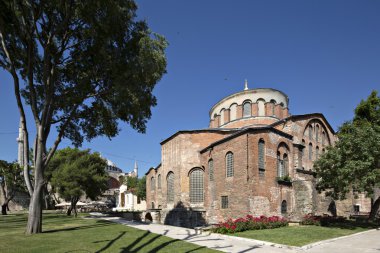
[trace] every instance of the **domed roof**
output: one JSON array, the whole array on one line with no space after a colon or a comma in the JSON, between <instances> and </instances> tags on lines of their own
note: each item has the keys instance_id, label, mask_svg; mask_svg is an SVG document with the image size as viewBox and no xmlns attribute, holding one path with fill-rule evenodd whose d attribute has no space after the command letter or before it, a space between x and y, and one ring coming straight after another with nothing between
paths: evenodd
<instances>
[{"instance_id":1,"label":"domed roof","mask_svg":"<svg viewBox=\"0 0 380 253\"><path fill-rule=\"evenodd\" d=\"M289 116L289 112L288 108L289 100L288 96L284 93L278 90L270 88L261 88L249 89L246 81L244 90L228 96L222 99L213 106L209 112L210 120L210 128L240 128L248 126L261 125L269 125L279 120Z\"/></svg>"}]
</instances>

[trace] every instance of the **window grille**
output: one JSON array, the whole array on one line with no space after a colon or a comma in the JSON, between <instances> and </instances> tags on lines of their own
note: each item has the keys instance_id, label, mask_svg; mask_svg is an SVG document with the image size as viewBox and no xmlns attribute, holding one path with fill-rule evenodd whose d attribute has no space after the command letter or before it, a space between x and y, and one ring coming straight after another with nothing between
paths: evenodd
<instances>
[{"instance_id":1,"label":"window grille","mask_svg":"<svg viewBox=\"0 0 380 253\"><path fill-rule=\"evenodd\" d=\"M151 190L155 190L155 181L154 177L151 177Z\"/></svg>"},{"instance_id":2,"label":"window grille","mask_svg":"<svg viewBox=\"0 0 380 253\"><path fill-rule=\"evenodd\" d=\"M317 125L316 128L316 142L320 141L319 140L319 125Z\"/></svg>"},{"instance_id":3,"label":"window grille","mask_svg":"<svg viewBox=\"0 0 380 253\"><path fill-rule=\"evenodd\" d=\"M309 140L310 140L314 139L312 137L312 127L310 124L309 129Z\"/></svg>"},{"instance_id":4,"label":"window grille","mask_svg":"<svg viewBox=\"0 0 380 253\"><path fill-rule=\"evenodd\" d=\"M209 179L210 181L214 181L214 168L213 161L211 158L208 163L209 173Z\"/></svg>"},{"instance_id":5,"label":"window grille","mask_svg":"<svg viewBox=\"0 0 380 253\"><path fill-rule=\"evenodd\" d=\"M312 144L310 142L309 147L309 160L312 160L313 152L312 148Z\"/></svg>"},{"instance_id":6,"label":"window grille","mask_svg":"<svg viewBox=\"0 0 380 253\"><path fill-rule=\"evenodd\" d=\"M226 156L226 176L229 177L233 177L234 173L234 162L233 153L229 152L228 152Z\"/></svg>"},{"instance_id":7,"label":"window grille","mask_svg":"<svg viewBox=\"0 0 380 253\"><path fill-rule=\"evenodd\" d=\"M221 208L224 209L228 208L229 204L228 200L228 196L221 196Z\"/></svg>"},{"instance_id":8,"label":"window grille","mask_svg":"<svg viewBox=\"0 0 380 253\"><path fill-rule=\"evenodd\" d=\"M259 160L258 158L259 166L259 173L260 175L264 175L265 171L265 144L264 140L261 139L259 142L258 146L258 150Z\"/></svg>"},{"instance_id":9,"label":"window grille","mask_svg":"<svg viewBox=\"0 0 380 253\"><path fill-rule=\"evenodd\" d=\"M169 202L173 202L174 200L174 174L173 172L169 172L168 176L167 177L167 201Z\"/></svg>"},{"instance_id":10,"label":"window grille","mask_svg":"<svg viewBox=\"0 0 380 253\"><path fill-rule=\"evenodd\" d=\"M193 203L199 203L204 201L204 185L203 174L203 170L199 169L194 169L190 174L190 202Z\"/></svg>"},{"instance_id":11,"label":"window grille","mask_svg":"<svg viewBox=\"0 0 380 253\"><path fill-rule=\"evenodd\" d=\"M286 214L287 212L287 204L286 200L283 200L281 204L281 214Z\"/></svg>"},{"instance_id":12,"label":"window grille","mask_svg":"<svg viewBox=\"0 0 380 253\"><path fill-rule=\"evenodd\" d=\"M251 103L249 102L245 102L243 105L243 117L250 117L251 115Z\"/></svg>"},{"instance_id":13,"label":"window grille","mask_svg":"<svg viewBox=\"0 0 380 253\"><path fill-rule=\"evenodd\" d=\"M286 176L288 175L289 159L286 153L285 155L284 153L283 158L283 163L282 176Z\"/></svg>"},{"instance_id":14,"label":"window grille","mask_svg":"<svg viewBox=\"0 0 380 253\"><path fill-rule=\"evenodd\" d=\"M157 179L158 189L161 189L161 174L159 174Z\"/></svg>"}]
</instances>

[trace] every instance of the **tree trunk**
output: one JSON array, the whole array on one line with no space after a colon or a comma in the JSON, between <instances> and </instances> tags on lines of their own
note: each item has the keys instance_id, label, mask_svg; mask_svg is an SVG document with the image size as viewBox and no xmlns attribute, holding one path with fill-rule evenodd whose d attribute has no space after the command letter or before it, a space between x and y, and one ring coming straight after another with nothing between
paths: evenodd
<instances>
[{"instance_id":1,"label":"tree trunk","mask_svg":"<svg viewBox=\"0 0 380 253\"><path fill-rule=\"evenodd\" d=\"M36 185L31 200L29 207L28 221L26 229L26 234L42 233L42 193L43 192L42 185Z\"/></svg>"},{"instance_id":2,"label":"tree trunk","mask_svg":"<svg viewBox=\"0 0 380 253\"><path fill-rule=\"evenodd\" d=\"M2 215L7 215L7 204L3 204L2 207Z\"/></svg>"},{"instance_id":3,"label":"tree trunk","mask_svg":"<svg viewBox=\"0 0 380 253\"><path fill-rule=\"evenodd\" d=\"M71 216L72 208L71 206L70 206L67 211L67 216Z\"/></svg>"},{"instance_id":4,"label":"tree trunk","mask_svg":"<svg viewBox=\"0 0 380 253\"><path fill-rule=\"evenodd\" d=\"M378 211L380 207L380 197L378 197L373 203L371 206L371 211L369 217L370 220L374 220Z\"/></svg>"}]
</instances>

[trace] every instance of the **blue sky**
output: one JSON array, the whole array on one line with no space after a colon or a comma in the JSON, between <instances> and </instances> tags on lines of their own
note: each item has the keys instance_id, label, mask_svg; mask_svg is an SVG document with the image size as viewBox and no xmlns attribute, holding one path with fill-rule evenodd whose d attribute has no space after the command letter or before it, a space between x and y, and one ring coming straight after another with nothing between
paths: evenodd
<instances>
[{"instance_id":1,"label":"blue sky","mask_svg":"<svg viewBox=\"0 0 380 253\"><path fill-rule=\"evenodd\" d=\"M249 1L228 1L194 0L190 1L166 0L157 1L139 0L138 18L146 20L153 31L165 36L169 43L167 51L168 68L167 73L157 85L154 91L159 103L152 111L153 115L147 126L146 134L139 134L126 125L120 125L122 131L115 139L98 138L89 143L84 143L82 147L101 152L103 156L113 161L126 172L132 170L135 158L138 163L141 175L160 162L161 157L160 142L180 130L207 128L209 121L208 113L210 108L223 97L242 90L244 86L244 79L248 79L249 88L274 88L282 91L290 97L289 111L294 115L318 112L323 113L335 130L343 122L352 119L354 107L372 91L380 89L380 1ZM12 81L10 75L0 70L0 159L11 161L17 159L17 146L16 142L19 117L13 93ZM70 145L69 140L64 140L59 148ZM31 135L36 133L31 128Z\"/></svg>"}]
</instances>

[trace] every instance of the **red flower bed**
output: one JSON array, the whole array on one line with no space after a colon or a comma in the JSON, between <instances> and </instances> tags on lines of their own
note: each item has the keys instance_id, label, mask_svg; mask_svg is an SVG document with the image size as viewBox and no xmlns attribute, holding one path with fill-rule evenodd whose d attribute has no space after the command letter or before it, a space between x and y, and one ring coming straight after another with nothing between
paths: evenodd
<instances>
[{"instance_id":1,"label":"red flower bed","mask_svg":"<svg viewBox=\"0 0 380 253\"><path fill-rule=\"evenodd\" d=\"M230 233L240 232L248 230L269 229L281 227L288 225L288 221L281 217L277 216L265 217L267 216L253 217L252 215L248 215L245 217L236 219L236 220L231 219L231 218L224 222L219 223L213 230L213 232L225 234Z\"/></svg>"}]
</instances>

